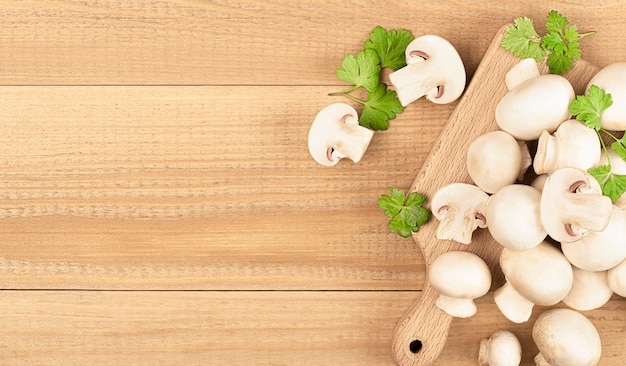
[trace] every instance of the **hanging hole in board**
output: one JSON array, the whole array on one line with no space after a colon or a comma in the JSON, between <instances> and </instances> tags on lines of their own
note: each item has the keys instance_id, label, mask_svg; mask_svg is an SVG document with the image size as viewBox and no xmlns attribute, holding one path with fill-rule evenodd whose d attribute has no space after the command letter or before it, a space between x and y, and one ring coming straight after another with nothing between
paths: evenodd
<instances>
[{"instance_id":1,"label":"hanging hole in board","mask_svg":"<svg viewBox=\"0 0 626 366\"><path fill-rule=\"evenodd\" d=\"M419 352L422 348L422 342L418 339L413 341L409 344L409 348L411 352L415 354Z\"/></svg>"}]
</instances>

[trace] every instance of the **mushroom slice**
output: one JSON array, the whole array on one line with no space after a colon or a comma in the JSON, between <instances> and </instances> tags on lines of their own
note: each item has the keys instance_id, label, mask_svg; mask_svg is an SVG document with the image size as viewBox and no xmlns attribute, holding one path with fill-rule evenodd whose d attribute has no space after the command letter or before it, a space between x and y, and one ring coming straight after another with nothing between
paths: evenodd
<instances>
[{"instance_id":1,"label":"mushroom slice","mask_svg":"<svg viewBox=\"0 0 626 366\"><path fill-rule=\"evenodd\" d=\"M555 308L544 311L537 319L532 330L532 337L540 353L534 358L537 366L593 366L598 364L601 356L601 341L598 331L590 320L575 310L564 308Z\"/></svg>"},{"instance_id":2,"label":"mushroom slice","mask_svg":"<svg viewBox=\"0 0 626 366\"><path fill-rule=\"evenodd\" d=\"M605 229L611 217L612 202L609 197L602 195L601 187L595 178L585 171L575 168L563 168L557 170L548 176L543 188L540 207L542 223L549 236L562 243L569 243L577 240L590 231L601 231Z\"/></svg>"},{"instance_id":3,"label":"mushroom slice","mask_svg":"<svg viewBox=\"0 0 626 366\"><path fill-rule=\"evenodd\" d=\"M548 74L536 76L536 73L523 71L523 77L507 75L507 85L513 86L497 104L495 115L498 126L503 130L509 133L519 140L529 141L538 139L544 129L550 133L554 132L559 125L571 117L568 107L570 103L575 97L575 93L569 81L560 75ZM509 72L514 74L526 69L513 67Z\"/></svg>"},{"instance_id":4,"label":"mushroom slice","mask_svg":"<svg viewBox=\"0 0 626 366\"><path fill-rule=\"evenodd\" d=\"M588 84L587 89L588 91L590 86L595 85L603 89L606 93L611 94L613 104L600 115L601 127L608 130L617 131L621 131L626 130L626 62L618 62L609 65L603 68L592 77Z\"/></svg>"},{"instance_id":5,"label":"mushroom slice","mask_svg":"<svg viewBox=\"0 0 626 366\"><path fill-rule=\"evenodd\" d=\"M551 173L560 168L570 167L585 170L597 166L600 160L601 154L601 146L596 131L586 126L583 122L576 120L569 120L562 123L552 135L544 130L539 139L533 165L534 169L537 174Z\"/></svg>"},{"instance_id":6,"label":"mushroom slice","mask_svg":"<svg viewBox=\"0 0 626 366\"><path fill-rule=\"evenodd\" d=\"M570 291L573 284L573 271L571 265L559 250L544 240L538 245L532 248L524 250L511 250L503 247L499 262L506 279L506 283L494 292L494 300L502 314L510 320L516 323L522 323L529 319L534 305L545 306L551 306L556 304L566 297Z\"/></svg>"},{"instance_id":7,"label":"mushroom slice","mask_svg":"<svg viewBox=\"0 0 626 366\"><path fill-rule=\"evenodd\" d=\"M494 240L504 247L513 250L522 250L534 247L543 241L547 235L540 218L541 191L531 186L520 184L512 184L500 189L488 199L487 204L486 216L488 224L488 229Z\"/></svg>"},{"instance_id":8,"label":"mushroom slice","mask_svg":"<svg viewBox=\"0 0 626 366\"><path fill-rule=\"evenodd\" d=\"M481 340L480 344L478 362L479 366L519 366L521 361L522 349L519 340L511 331L500 330L495 332L487 339Z\"/></svg>"},{"instance_id":9,"label":"mushroom slice","mask_svg":"<svg viewBox=\"0 0 626 366\"><path fill-rule=\"evenodd\" d=\"M613 204L609 222L605 229L601 231L590 231L575 242L563 243L561 247L563 253L573 265L585 270L592 271L602 271L607 270L619 264L622 260L626 259L626 213Z\"/></svg>"},{"instance_id":10,"label":"mushroom slice","mask_svg":"<svg viewBox=\"0 0 626 366\"><path fill-rule=\"evenodd\" d=\"M320 164L326 166L332 166L338 163L339 160L346 157L355 162L359 162L367 149L374 134L373 130L360 126L358 120L358 115L355 109L349 105L344 103L335 103L327 106L318 113L311 126L308 137L308 145L309 151L314 160Z\"/></svg>"},{"instance_id":11,"label":"mushroom slice","mask_svg":"<svg viewBox=\"0 0 626 366\"><path fill-rule=\"evenodd\" d=\"M459 251L450 251L442 254L436 258L429 267L428 274L429 282L439 294L436 304L441 310L454 317L466 318L474 315L477 309L473 299L481 297L487 293L491 285L491 273L486 263L477 255L469 252Z\"/></svg>"},{"instance_id":12,"label":"mushroom slice","mask_svg":"<svg viewBox=\"0 0 626 366\"><path fill-rule=\"evenodd\" d=\"M424 35L413 40L407 47L405 51L407 65L389 75L390 82L395 88L398 97L403 107L424 96L432 102L438 104L444 104L453 102L463 93L466 83L466 72L461 58L454 47L447 40L435 35Z\"/></svg>"},{"instance_id":13,"label":"mushroom slice","mask_svg":"<svg viewBox=\"0 0 626 366\"><path fill-rule=\"evenodd\" d=\"M487 227L487 223L485 218L486 210L485 204L489 196L477 186L465 183L451 183L440 188L432 197L431 210L439 222L436 232L437 239L444 240L452 240L464 244L470 244L474 230Z\"/></svg>"}]
</instances>

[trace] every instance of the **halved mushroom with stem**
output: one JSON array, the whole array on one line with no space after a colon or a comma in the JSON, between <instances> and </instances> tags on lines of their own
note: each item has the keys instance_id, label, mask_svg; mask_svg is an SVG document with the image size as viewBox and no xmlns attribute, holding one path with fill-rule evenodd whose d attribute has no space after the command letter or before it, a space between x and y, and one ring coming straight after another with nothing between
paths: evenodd
<instances>
[{"instance_id":1,"label":"halved mushroom with stem","mask_svg":"<svg viewBox=\"0 0 626 366\"><path fill-rule=\"evenodd\" d=\"M603 231L610 221L613 204L610 198L603 195L598 181L586 171L575 168L560 168L548 176L544 185L541 198L541 220L549 236L558 242L565 243L576 241L589 231Z\"/></svg>"},{"instance_id":2,"label":"halved mushroom with stem","mask_svg":"<svg viewBox=\"0 0 626 366\"><path fill-rule=\"evenodd\" d=\"M401 104L405 106L424 96L433 103L444 104L453 102L463 93L466 83L466 74L463 62L453 45L443 38L435 35L424 35L413 40L407 47L405 53L407 65L389 75L390 82L394 87Z\"/></svg>"},{"instance_id":3,"label":"halved mushroom with stem","mask_svg":"<svg viewBox=\"0 0 626 366\"><path fill-rule=\"evenodd\" d=\"M436 233L437 239L444 240L452 240L464 244L470 244L473 232L478 228L483 228L487 227L487 222L485 218L486 211L485 204L489 195L476 186L471 184L458 182L448 184L440 188L432 197L431 210L433 214L439 221Z\"/></svg>"},{"instance_id":4,"label":"halved mushroom with stem","mask_svg":"<svg viewBox=\"0 0 626 366\"><path fill-rule=\"evenodd\" d=\"M374 134L374 131L359 125L358 118L358 114L354 108L347 104L343 103L335 103L329 105L321 110L317 115L309 130L308 141L309 152L316 162L325 166L332 166L338 163L339 160L347 157L356 163L360 161L368 147Z\"/></svg>"}]
</instances>

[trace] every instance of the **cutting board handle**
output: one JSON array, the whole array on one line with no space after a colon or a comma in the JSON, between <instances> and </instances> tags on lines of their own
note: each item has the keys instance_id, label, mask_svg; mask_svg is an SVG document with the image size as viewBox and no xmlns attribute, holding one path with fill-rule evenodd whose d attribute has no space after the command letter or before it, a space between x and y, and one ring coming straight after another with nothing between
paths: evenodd
<instances>
[{"instance_id":1,"label":"cutting board handle","mask_svg":"<svg viewBox=\"0 0 626 366\"><path fill-rule=\"evenodd\" d=\"M427 282L421 296L411 305L403 316L402 321L397 324L392 345L393 355L399 366L408 366L429 365L435 361L442 351L445 344L453 317L438 308L435 303L439 295Z\"/></svg>"}]
</instances>

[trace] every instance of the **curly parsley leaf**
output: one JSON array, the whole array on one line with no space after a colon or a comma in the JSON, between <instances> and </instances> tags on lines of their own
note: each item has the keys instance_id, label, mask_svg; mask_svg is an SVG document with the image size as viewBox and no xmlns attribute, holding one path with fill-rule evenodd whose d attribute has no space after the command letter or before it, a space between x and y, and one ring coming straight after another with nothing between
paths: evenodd
<instances>
[{"instance_id":1,"label":"curly parsley leaf","mask_svg":"<svg viewBox=\"0 0 626 366\"><path fill-rule=\"evenodd\" d=\"M370 39L364 42L365 49L371 49L377 52L381 65L383 68L387 67L394 71L406 66L405 50L409 43L413 40L413 36L411 32L403 29L399 30L388 30L378 25L370 34Z\"/></svg>"},{"instance_id":2,"label":"curly parsley leaf","mask_svg":"<svg viewBox=\"0 0 626 366\"><path fill-rule=\"evenodd\" d=\"M614 202L622 196L626 191L626 175L619 175L612 173L610 165L604 165L588 169L589 173L594 176L601 186L603 195L608 196Z\"/></svg>"},{"instance_id":3,"label":"curly parsley leaf","mask_svg":"<svg viewBox=\"0 0 626 366\"><path fill-rule=\"evenodd\" d=\"M562 74L571 68L574 60L580 59L581 55L579 39L596 32L591 32L583 34L579 34L576 25L570 25L569 20L557 11L552 10L547 14L546 28L549 32L543 36L539 36L534 27L533 20L526 17L522 17L514 19L514 25L508 28L502 42L502 46L516 56L522 58L534 58L537 62L541 61L547 54L547 64L552 74Z\"/></svg>"},{"instance_id":4,"label":"curly parsley leaf","mask_svg":"<svg viewBox=\"0 0 626 366\"><path fill-rule=\"evenodd\" d=\"M371 91L375 90L379 84L380 80L380 74L381 68L379 64L380 61L376 52L372 50L365 50L359 52L356 57L351 54L346 55L341 64L342 68L335 71L340 80L353 84L357 87L364 87L366 90Z\"/></svg>"},{"instance_id":5,"label":"curly parsley leaf","mask_svg":"<svg viewBox=\"0 0 626 366\"><path fill-rule=\"evenodd\" d=\"M417 232L420 226L426 224L430 217L430 211L422 206L425 202L424 196L416 192L410 193L405 202L405 192L396 188L392 188L389 195L382 195L378 200L379 207L384 210L385 215L391 217L388 226L391 232L396 232L401 236L405 238L409 237L413 232Z\"/></svg>"},{"instance_id":6,"label":"curly parsley leaf","mask_svg":"<svg viewBox=\"0 0 626 366\"><path fill-rule=\"evenodd\" d=\"M533 20L527 17L515 18L513 26L507 29L501 44L503 47L514 55L521 58L533 58L538 62L545 58L546 52L541 45L541 38L534 27Z\"/></svg>"},{"instance_id":7,"label":"curly parsley leaf","mask_svg":"<svg viewBox=\"0 0 626 366\"><path fill-rule=\"evenodd\" d=\"M364 103L364 107L360 119L360 125L377 130L386 130L388 127L388 121L396 118L396 114L403 113L403 108L397 96L395 91L388 89L385 84L380 84L375 91L368 93L368 100Z\"/></svg>"},{"instance_id":8,"label":"curly parsley leaf","mask_svg":"<svg viewBox=\"0 0 626 366\"><path fill-rule=\"evenodd\" d=\"M597 131L601 131L601 125L600 118L601 114L613 104L612 96L600 88L596 85L591 85L588 90L586 96L580 95L570 103L569 108L570 113L575 116L577 120L584 121L587 126L596 130Z\"/></svg>"}]
</instances>

